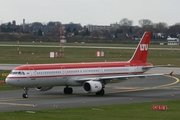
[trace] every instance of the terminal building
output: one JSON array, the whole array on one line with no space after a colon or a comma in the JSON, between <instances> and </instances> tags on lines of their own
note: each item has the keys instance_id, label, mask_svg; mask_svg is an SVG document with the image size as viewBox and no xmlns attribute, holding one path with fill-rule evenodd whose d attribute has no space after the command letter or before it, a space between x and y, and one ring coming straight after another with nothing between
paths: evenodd
<instances>
[{"instance_id":1,"label":"terminal building","mask_svg":"<svg viewBox=\"0 0 180 120\"><path fill-rule=\"evenodd\" d=\"M179 38L167 38L167 45L179 45L179 42L180 44Z\"/></svg>"}]
</instances>

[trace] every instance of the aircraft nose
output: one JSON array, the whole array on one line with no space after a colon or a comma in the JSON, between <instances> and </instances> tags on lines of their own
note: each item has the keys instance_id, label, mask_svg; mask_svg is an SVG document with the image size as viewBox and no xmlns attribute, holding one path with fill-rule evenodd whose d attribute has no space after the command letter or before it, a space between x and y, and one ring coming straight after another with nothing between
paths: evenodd
<instances>
[{"instance_id":1,"label":"aircraft nose","mask_svg":"<svg viewBox=\"0 0 180 120\"><path fill-rule=\"evenodd\" d=\"M20 87L24 86L24 81L21 80L21 81L17 78L7 77L5 80L6 84L7 84L14 87Z\"/></svg>"},{"instance_id":2,"label":"aircraft nose","mask_svg":"<svg viewBox=\"0 0 180 120\"><path fill-rule=\"evenodd\" d=\"M6 85L7 84L11 83L10 82L10 81L7 77L5 80Z\"/></svg>"},{"instance_id":3,"label":"aircraft nose","mask_svg":"<svg viewBox=\"0 0 180 120\"><path fill-rule=\"evenodd\" d=\"M14 86L15 82L14 84L14 80L7 77L5 80L5 83L11 86Z\"/></svg>"}]
</instances>

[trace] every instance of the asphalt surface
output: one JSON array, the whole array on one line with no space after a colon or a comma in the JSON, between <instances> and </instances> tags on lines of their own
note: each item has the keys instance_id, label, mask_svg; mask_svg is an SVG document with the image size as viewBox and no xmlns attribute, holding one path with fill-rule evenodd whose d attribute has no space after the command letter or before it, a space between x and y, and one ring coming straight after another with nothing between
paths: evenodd
<instances>
[{"instance_id":1,"label":"asphalt surface","mask_svg":"<svg viewBox=\"0 0 180 120\"><path fill-rule=\"evenodd\" d=\"M169 76L157 76L145 78L136 78L130 79L121 83L107 84L105 90L106 92L104 96L97 96L93 94L88 94L84 93L82 87L75 87L73 88L74 92L72 95L64 95L63 92L63 88L65 87L55 87L52 89L48 91L37 91L33 88L29 89L29 98L26 99L22 98L23 90L5 91L1 91L0 94L0 112L16 111L21 110L32 110L55 109L60 109L78 107L92 106L92 108L96 106L106 105L123 104L135 103L144 102L160 101L167 100L171 100L180 99L180 83L179 81L180 75L175 74L177 75L171 77Z\"/></svg>"},{"instance_id":2,"label":"asphalt surface","mask_svg":"<svg viewBox=\"0 0 180 120\"><path fill-rule=\"evenodd\" d=\"M133 49L133 50L137 48L135 47L109 47L95 46L88 46L85 45L81 46L64 46L64 48L99 48L114 49ZM33 44L35 45L18 45L21 47L52 47L59 48L59 46L55 45L57 46L51 45L37 45ZM150 48L148 49L157 50L180 50L180 48L176 48L170 47L168 48ZM5 44L0 44L0 46L18 46L14 44L15 45Z\"/></svg>"},{"instance_id":3,"label":"asphalt surface","mask_svg":"<svg viewBox=\"0 0 180 120\"><path fill-rule=\"evenodd\" d=\"M19 66L23 64L0 64L0 70L10 70L14 69L14 68Z\"/></svg>"}]
</instances>

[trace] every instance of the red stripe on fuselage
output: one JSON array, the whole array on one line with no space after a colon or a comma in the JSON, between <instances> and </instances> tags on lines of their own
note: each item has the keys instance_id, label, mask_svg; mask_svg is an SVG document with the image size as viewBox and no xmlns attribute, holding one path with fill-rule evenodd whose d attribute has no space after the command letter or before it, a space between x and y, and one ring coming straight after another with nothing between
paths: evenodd
<instances>
[{"instance_id":1,"label":"red stripe on fuselage","mask_svg":"<svg viewBox=\"0 0 180 120\"><path fill-rule=\"evenodd\" d=\"M100 68L109 67L124 67L129 66L127 67L132 66L151 66L151 64L149 63L145 63L137 62L139 63L125 62L95 62L91 63L75 63L59 64L29 64L20 66L15 68L14 70L42 70L57 69L66 69L81 68L97 68L102 67Z\"/></svg>"}]
</instances>

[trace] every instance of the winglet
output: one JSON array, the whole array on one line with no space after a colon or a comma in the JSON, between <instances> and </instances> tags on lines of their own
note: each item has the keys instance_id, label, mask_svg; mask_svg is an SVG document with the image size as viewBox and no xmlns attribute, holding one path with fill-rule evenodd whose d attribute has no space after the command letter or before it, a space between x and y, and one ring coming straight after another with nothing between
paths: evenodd
<instances>
[{"instance_id":1,"label":"winglet","mask_svg":"<svg viewBox=\"0 0 180 120\"><path fill-rule=\"evenodd\" d=\"M173 71L168 75L172 76L173 75Z\"/></svg>"}]
</instances>

